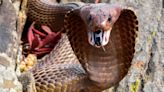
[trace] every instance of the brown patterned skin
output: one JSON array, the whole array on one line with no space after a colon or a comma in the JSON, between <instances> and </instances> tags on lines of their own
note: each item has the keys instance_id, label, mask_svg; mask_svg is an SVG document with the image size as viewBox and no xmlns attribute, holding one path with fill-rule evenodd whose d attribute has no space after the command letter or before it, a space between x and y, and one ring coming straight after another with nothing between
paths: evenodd
<instances>
[{"instance_id":1,"label":"brown patterned skin","mask_svg":"<svg viewBox=\"0 0 164 92\"><path fill-rule=\"evenodd\" d=\"M29 0L28 7L28 21L36 21L40 23L46 24L52 28L55 32L60 30L63 26L66 33L66 36L64 33L61 39L50 54L44 57L31 71L33 74L35 79L37 92L100 92L105 89L109 88L119 83L127 73L132 61L133 55L135 51L134 47L135 45L136 32L138 31L138 23L137 18L135 14L132 10L119 8L112 6L108 4L88 4L84 5L79 8L71 7L71 5L66 6L58 5L52 6L39 1L40 0ZM116 20L112 20L107 24L110 24L108 29L106 26L99 27L105 31L111 29L109 40L107 44L103 46L98 48L92 45L88 41L88 30L91 29L99 24L97 21L108 19L108 15L114 12L109 10L116 10L118 9L120 14L117 14L117 16L110 16ZM91 9L98 16L91 20L93 23L92 27L85 19L89 17L85 15L87 15ZM106 14L104 18L102 13ZM96 27L93 31L97 30ZM70 11L67 13L66 15L66 11ZM99 11L102 11L101 14Z\"/></svg>"},{"instance_id":2,"label":"brown patterned skin","mask_svg":"<svg viewBox=\"0 0 164 92\"><path fill-rule=\"evenodd\" d=\"M126 9L122 9L119 17L112 27L111 33L110 35L108 44L102 48L97 48L93 46L88 43L87 35L88 25L83 20L80 16L80 10L75 11L77 10L72 11L67 15L66 22L65 26L67 30L69 39L74 52L78 58L83 67L86 71L90 80L96 85L102 89L105 89L117 84L127 73L132 61L133 55L135 51L134 47L135 45L135 39L137 35L136 33L138 30L138 23L137 18L134 13L133 11ZM75 17L76 19L77 20L72 21ZM98 7L104 7L104 5L103 5ZM83 21L79 23L78 21Z\"/></svg>"},{"instance_id":3,"label":"brown patterned skin","mask_svg":"<svg viewBox=\"0 0 164 92\"><path fill-rule=\"evenodd\" d=\"M28 18L27 16L27 21L31 23L34 21L38 24L43 25L43 24L49 26L52 30L56 32L61 30L62 29L64 24L64 20L63 20L66 13L71 10L77 7L79 7L79 5L75 3L63 4L51 4L47 2L44 2L47 0L28 0L27 7L27 12Z\"/></svg>"},{"instance_id":4,"label":"brown patterned skin","mask_svg":"<svg viewBox=\"0 0 164 92\"><path fill-rule=\"evenodd\" d=\"M40 63L34 67L32 71L36 82L36 88L38 92L101 92L101 90L90 82L86 73L82 67L81 66L71 47L70 43L67 36L64 34L62 34L62 37L59 42L55 47L53 51L48 55L41 59ZM66 91L63 91L64 90Z\"/></svg>"}]
</instances>

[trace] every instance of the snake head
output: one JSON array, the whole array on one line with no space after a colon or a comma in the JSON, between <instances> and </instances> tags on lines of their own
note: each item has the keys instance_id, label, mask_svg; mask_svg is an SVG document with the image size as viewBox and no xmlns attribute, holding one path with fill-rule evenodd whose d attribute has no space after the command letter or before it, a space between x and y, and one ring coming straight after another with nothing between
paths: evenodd
<instances>
[{"instance_id":1,"label":"snake head","mask_svg":"<svg viewBox=\"0 0 164 92\"><path fill-rule=\"evenodd\" d=\"M96 48L102 47L108 44L110 38L110 34L112 29L112 27L119 17L121 12L121 7L117 5L109 5L104 3L100 3L100 4L93 5L91 4L87 6L83 7L82 8L80 13L81 17L84 21L87 27L88 39L89 43L93 46L98 47Z\"/></svg>"}]
</instances>

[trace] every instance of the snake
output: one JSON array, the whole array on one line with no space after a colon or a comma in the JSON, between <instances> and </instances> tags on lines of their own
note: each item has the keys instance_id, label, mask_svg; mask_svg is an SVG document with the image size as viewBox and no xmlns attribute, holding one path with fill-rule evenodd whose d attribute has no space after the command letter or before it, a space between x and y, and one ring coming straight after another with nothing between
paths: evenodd
<instances>
[{"instance_id":1,"label":"snake","mask_svg":"<svg viewBox=\"0 0 164 92\"><path fill-rule=\"evenodd\" d=\"M137 36L138 28L138 22L136 14L133 10L124 7L120 5L115 4L101 3L94 4L88 3L89 4L80 3L54 4L48 3L42 0L28 0L27 7L27 21L30 22L36 21L36 25L46 25L50 27L53 32L62 32L62 37L52 51L41 59L38 64L36 64L30 72L31 72L34 78L37 92L102 92L102 91L118 84L125 76L128 72L135 52L135 44Z\"/></svg>"}]
</instances>

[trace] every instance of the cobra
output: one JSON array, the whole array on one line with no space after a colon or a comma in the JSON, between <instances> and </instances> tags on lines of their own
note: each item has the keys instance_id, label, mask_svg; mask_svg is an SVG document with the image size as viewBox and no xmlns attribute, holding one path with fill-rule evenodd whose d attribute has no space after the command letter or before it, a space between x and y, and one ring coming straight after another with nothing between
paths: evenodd
<instances>
[{"instance_id":1,"label":"cobra","mask_svg":"<svg viewBox=\"0 0 164 92\"><path fill-rule=\"evenodd\" d=\"M29 0L28 3L27 21L30 22L36 21L36 25L46 25L50 27L53 32L61 32L62 36L57 44L51 52L51 53L42 58L38 64L30 71L34 75L36 90L39 92L100 92L117 84L122 80L127 73L134 55L135 50L134 48L137 35L138 27L138 22L136 14L132 10L121 7L123 6L112 4L114 5L103 3L91 4L73 3L52 5L42 1L43 0Z\"/></svg>"}]
</instances>

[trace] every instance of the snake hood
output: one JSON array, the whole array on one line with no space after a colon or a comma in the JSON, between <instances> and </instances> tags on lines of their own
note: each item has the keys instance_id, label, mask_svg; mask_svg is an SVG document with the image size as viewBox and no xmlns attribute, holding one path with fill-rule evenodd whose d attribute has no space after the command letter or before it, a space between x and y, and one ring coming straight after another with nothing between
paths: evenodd
<instances>
[{"instance_id":1,"label":"snake hood","mask_svg":"<svg viewBox=\"0 0 164 92\"><path fill-rule=\"evenodd\" d=\"M97 47L102 47L106 45L109 41L109 39L111 31L113 25L116 21L120 15L121 11L121 7L117 5L109 5L108 3L108 5L104 3L100 3L98 4L91 4L87 6L87 5L84 7L82 7L80 13L81 17L84 21L87 26L88 38L89 43L94 46Z\"/></svg>"},{"instance_id":2,"label":"snake hood","mask_svg":"<svg viewBox=\"0 0 164 92\"><path fill-rule=\"evenodd\" d=\"M127 73L129 68L130 67L134 52L135 40L138 29L138 21L136 15L132 10L128 9L126 9L118 5L113 5L102 3L98 3L100 4L88 4L83 6L79 8L68 12L65 16L65 23L64 25L69 39L72 47L78 59L86 71L88 75L90 80L91 80L99 87L103 89L109 88L113 85L117 84Z\"/></svg>"}]
</instances>

